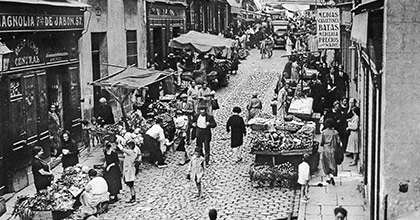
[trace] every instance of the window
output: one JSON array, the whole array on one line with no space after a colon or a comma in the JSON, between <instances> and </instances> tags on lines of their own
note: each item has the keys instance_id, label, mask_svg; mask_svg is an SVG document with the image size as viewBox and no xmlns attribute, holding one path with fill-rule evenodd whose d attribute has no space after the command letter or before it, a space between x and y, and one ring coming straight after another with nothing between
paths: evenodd
<instances>
[{"instance_id":1,"label":"window","mask_svg":"<svg viewBox=\"0 0 420 220\"><path fill-rule=\"evenodd\" d=\"M137 46L137 37L136 30L131 30L126 32L127 51L127 65L133 65L138 66L138 62L137 55L138 57Z\"/></svg>"}]
</instances>

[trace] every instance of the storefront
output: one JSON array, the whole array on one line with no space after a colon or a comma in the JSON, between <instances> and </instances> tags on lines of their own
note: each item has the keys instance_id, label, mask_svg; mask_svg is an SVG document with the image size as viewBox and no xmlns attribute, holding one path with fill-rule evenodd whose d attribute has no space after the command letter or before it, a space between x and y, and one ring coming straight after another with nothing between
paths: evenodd
<instances>
[{"instance_id":1,"label":"storefront","mask_svg":"<svg viewBox=\"0 0 420 220\"><path fill-rule=\"evenodd\" d=\"M189 9L188 18L189 30L194 30L214 34L218 34L224 32L228 26L231 20L230 6L227 1L221 0L212 0L208 1L202 0L188 0Z\"/></svg>"},{"instance_id":2,"label":"storefront","mask_svg":"<svg viewBox=\"0 0 420 220\"><path fill-rule=\"evenodd\" d=\"M78 2L30 1L25 1L25 4L12 1L0 4L0 34L1 42L11 50L6 56L10 59L2 59L3 67L0 73L0 116L2 122L0 126L0 169L1 176L0 183L0 195L6 192L17 191L28 185L32 177L30 167L32 156L32 147L37 146L43 147L47 160L50 156L50 143L48 127L49 123L48 111L50 105L55 104L57 107L62 129L70 131L76 141L80 140L81 132L79 65L78 40L84 28L84 8L89 6Z\"/></svg>"},{"instance_id":3,"label":"storefront","mask_svg":"<svg viewBox=\"0 0 420 220\"><path fill-rule=\"evenodd\" d=\"M149 61L154 59L155 54L162 59L166 57L170 53L170 49L168 46L169 41L173 38L177 37L184 33L186 29L186 3L182 1L172 2L168 3L156 1L154 2L147 2L147 24L146 24L148 33L147 56Z\"/></svg>"}]
</instances>

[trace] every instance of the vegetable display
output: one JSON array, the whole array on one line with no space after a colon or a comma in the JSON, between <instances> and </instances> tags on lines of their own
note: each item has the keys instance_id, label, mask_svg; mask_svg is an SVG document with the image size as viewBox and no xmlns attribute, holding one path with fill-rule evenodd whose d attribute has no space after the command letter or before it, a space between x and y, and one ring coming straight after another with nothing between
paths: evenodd
<instances>
[{"instance_id":1,"label":"vegetable display","mask_svg":"<svg viewBox=\"0 0 420 220\"><path fill-rule=\"evenodd\" d=\"M293 166L289 161L285 163L273 166L267 165L259 165L251 164L249 172L251 182L253 187L262 187L268 185L272 187L276 186L286 188L292 188L296 186L297 176L297 172Z\"/></svg>"},{"instance_id":2,"label":"vegetable display","mask_svg":"<svg viewBox=\"0 0 420 220\"><path fill-rule=\"evenodd\" d=\"M28 196L18 197L17 201L16 201L12 215L14 216L18 216L22 219L32 219L35 211L64 211L73 210L73 206L75 201L74 197L83 190L85 186L90 180L87 173L88 168L79 164L73 167L69 167L64 170L62 176L55 182L45 190L41 190L39 194L32 196Z\"/></svg>"}]
</instances>

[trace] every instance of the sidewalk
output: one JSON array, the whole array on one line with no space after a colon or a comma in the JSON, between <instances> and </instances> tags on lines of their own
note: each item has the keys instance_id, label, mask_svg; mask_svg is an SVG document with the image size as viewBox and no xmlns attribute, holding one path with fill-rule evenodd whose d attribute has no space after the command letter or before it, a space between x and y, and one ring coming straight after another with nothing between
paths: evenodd
<instances>
[{"instance_id":1,"label":"sidewalk","mask_svg":"<svg viewBox=\"0 0 420 220\"><path fill-rule=\"evenodd\" d=\"M30 185L18 192L11 194L7 194L3 196L6 200L6 209L7 209L6 213L1 216L0 220L18 220L20 217L12 218L13 208L18 196L26 196L24 195L33 196L36 192L35 186L32 182ZM99 164L103 164L103 153L101 147L95 147L89 156L84 148L81 152L79 159L79 163L89 167L93 168L93 165ZM61 163L52 170L56 179L62 174L62 168Z\"/></svg>"},{"instance_id":2,"label":"sidewalk","mask_svg":"<svg viewBox=\"0 0 420 220\"><path fill-rule=\"evenodd\" d=\"M364 187L363 182L363 176L357 172L358 166L349 166L352 159L348 157L345 157L343 164L339 166L338 175L335 179L336 183L335 186L326 183L326 179L322 170L322 165L320 162L318 171L312 177L309 183L309 191L308 195L309 199L307 204L300 202L299 216L297 220L334 220L334 209L340 205L348 211L348 220L364 220L368 219L367 210L363 196L363 191ZM325 186L317 186L320 182Z\"/></svg>"}]
</instances>

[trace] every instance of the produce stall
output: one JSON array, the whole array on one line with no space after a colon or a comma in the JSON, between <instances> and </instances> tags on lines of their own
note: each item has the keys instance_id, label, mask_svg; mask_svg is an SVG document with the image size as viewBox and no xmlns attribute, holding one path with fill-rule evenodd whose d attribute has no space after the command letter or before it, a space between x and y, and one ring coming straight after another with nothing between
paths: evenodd
<instances>
[{"instance_id":1,"label":"produce stall","mask_svg":"<svg viewBox=\"0 0 420 220\"><path fill-rule=\"evenodd\" d=\"M247 123L252 129L251 135L249 135L251 148L251 154L255 154L255 160L250 169L251 182L259 186L266 185L268 182L270 186L293 187L296 182L297 168L298 164L302 162L302 155L307 154L312 155L317 148L314 140L315 122L305 122L295 117L287 117L290 121L279 120L267 118L254 118Z\"/></svg>"},{"instance_id":2,"label":"produce stall","mask_svg":"<svg viewBox=\"0 0 420 220\"><path fill-rule=\"evenodd\" d=\"M69 167L65 169L61 177L54 182L47 189L42 191L38 194L33 196L28 196L18 197L13 210L12 216L19 217L23 220L60 219L66 218L74 211L75 207L76 199L83 190L85 186L90 180L87 172L88 168L79 164L73 167ZM101 175L100 171L99 175Z\"/></svg>"}]
</instances>

